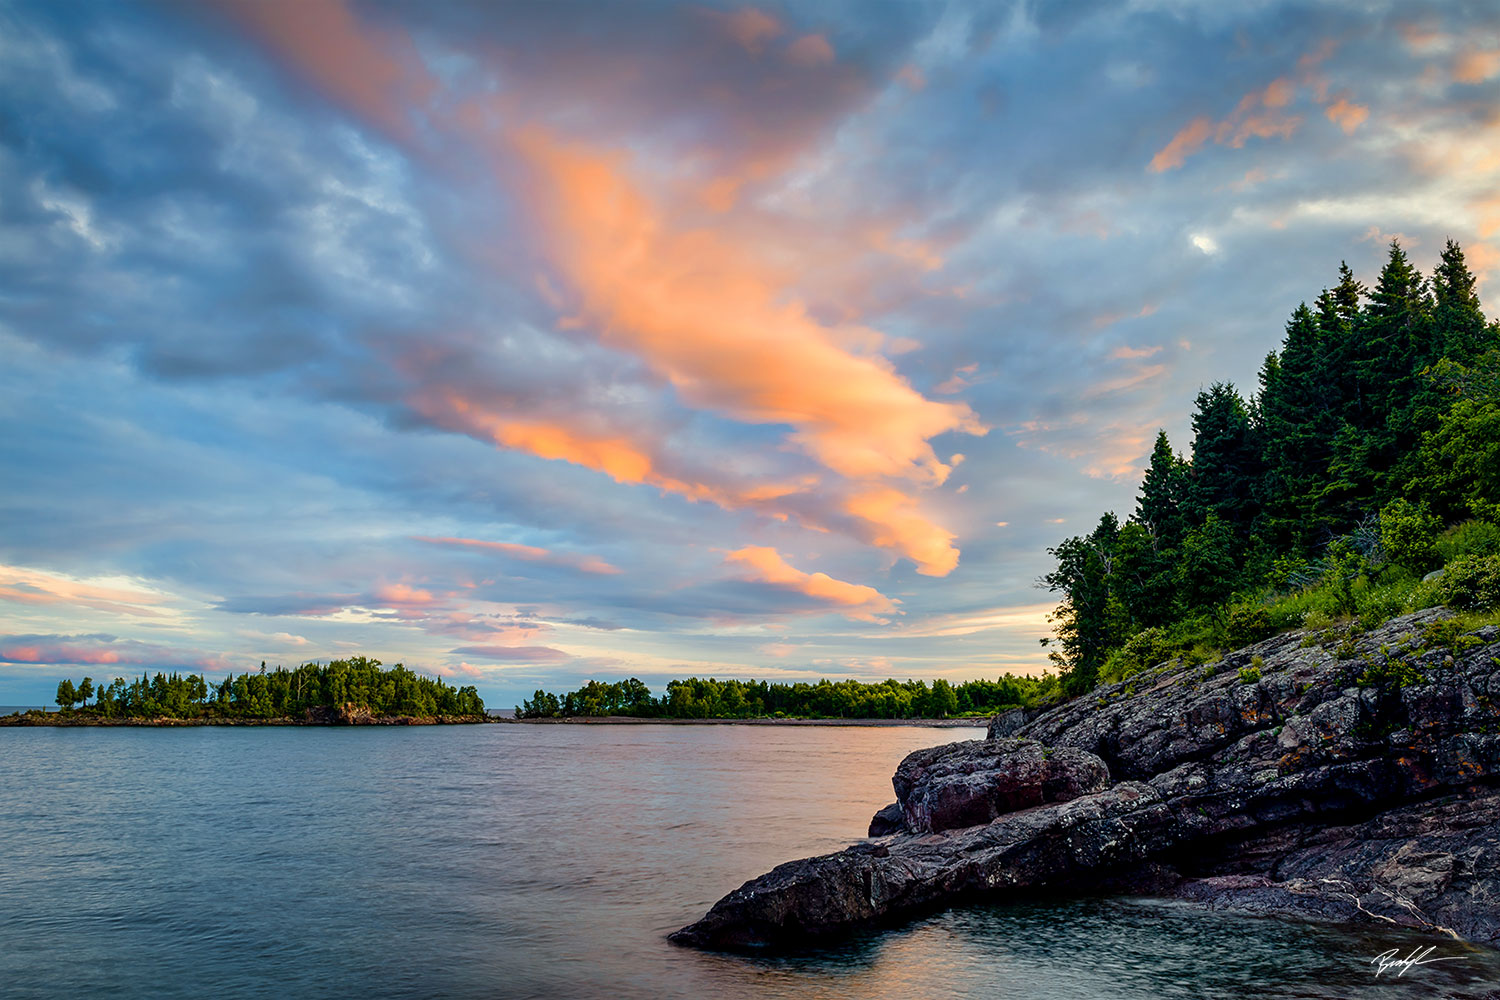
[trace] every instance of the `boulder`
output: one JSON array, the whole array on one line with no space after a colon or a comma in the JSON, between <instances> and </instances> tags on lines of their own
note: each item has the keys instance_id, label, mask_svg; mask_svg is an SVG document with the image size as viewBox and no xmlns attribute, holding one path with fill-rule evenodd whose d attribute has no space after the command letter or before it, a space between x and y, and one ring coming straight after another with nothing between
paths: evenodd
<instances>
[{"instance_id":1,"label":"boulder","mask_svg":"<svg viewBox=\"0 0 1500 1000\"><path fill-rule=\"evenodd\" d=\"M1034 740L1003 738L962 742L916 751L903 760L892 778L905 830L914 833L936 832L984 824L1010 812L1054 802L1062 802L1109 787L1109 770L1097 755L1073 748L1049 748Z\"/></svg>"}]
</instances>

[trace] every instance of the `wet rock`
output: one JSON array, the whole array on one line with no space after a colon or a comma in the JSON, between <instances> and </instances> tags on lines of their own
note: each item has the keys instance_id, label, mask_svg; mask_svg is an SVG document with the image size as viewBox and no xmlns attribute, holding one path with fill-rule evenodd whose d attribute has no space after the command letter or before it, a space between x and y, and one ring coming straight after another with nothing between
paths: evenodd
<instances>
[{"instance_id":1,"label":"wet rock","mask_svg":"<svg viewBox=\"0 0 1500 1000\"><path fill-rule=\"evenodd\" d=\"M901 804L897 802L884 807L875 814L868 829L868 837L880 837L895 833L903 829L903 817Z\"/></svg>"}]
</instances>

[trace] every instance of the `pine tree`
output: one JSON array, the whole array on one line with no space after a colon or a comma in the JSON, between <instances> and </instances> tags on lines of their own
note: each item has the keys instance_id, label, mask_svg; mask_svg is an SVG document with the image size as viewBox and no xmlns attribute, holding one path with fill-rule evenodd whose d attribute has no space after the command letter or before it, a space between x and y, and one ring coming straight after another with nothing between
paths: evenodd
<instances>
[{"instance_id":1,"label":"pine tree","mask_svg":"<svg viewBox=\"0 0 1500 1000\"><path fill-rule=\"evenodd\" d=\"M1195 435L1184 508L1189 524L1200 525L1210 513L1217 515L1242 538L1248 537L1249 527L1257 512L1257 497L1263 472L1260 451L1245 402L1229 383L1217 383L1198 394L1192 424Z\"/></svg>"},{"instance_id":2,"label":"pine tree","mask_svg":"<svg viewBox=\"0 0 1500 1000\"><path fill-rule=\"evenodd\" d=\"M1182 508L1187 477L1186 463L1173 452L1166 431L1159 430L1149 465L1145 473L1137 499L1137 505L1133 520L1145 527L1154 539L1159 550L1175 547L1180 541L1185 530Z\"/></svg>"}]
</instances>

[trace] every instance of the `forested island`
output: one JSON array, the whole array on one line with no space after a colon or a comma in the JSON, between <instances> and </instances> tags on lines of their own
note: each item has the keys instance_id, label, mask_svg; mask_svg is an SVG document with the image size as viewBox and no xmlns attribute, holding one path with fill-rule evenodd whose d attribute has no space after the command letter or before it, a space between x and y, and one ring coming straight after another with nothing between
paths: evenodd
<instances>
[{"instance_id":1,"label":"forested island","mask_svg":"<svg viewBox=\"0 0 1500 1000\"><path fill-rule=\"evenodd\" d=\"M986 717L1007 709L1056 699L1061 693L1057 675L1045 672L1042 676L1004 676L996 680L975 680L954 684L940 678L929 684L919 680L867 683L851 680L785 684L751 680L689 678L670 681L662 698L653 697L648 686L636 678L610 683L592 681L559 697L541 689L515 709L517 719L623 717L667 719L740 719L763 718L845 719L940 719L954 717Z\"/></svg>"},{"instance_id":2,"label":"forested island","mask_svg":"<svg viewBox=\"0 0 1500 1000\"><path fill-rule=\"evenodd\" d=\"M91 677L59 682L56 700L61 712L0 716L0 724L139 724L146 723L243 724L384 724L488 722L482 700L473 686L455 687L415 673L400 663L385 669L377 659L360 656L325 663L308 662L290 670L279 666L227 677L216 685L195 674L161 673L128 681L121 678L96 686Z\"/></svg>"}]
</instances>

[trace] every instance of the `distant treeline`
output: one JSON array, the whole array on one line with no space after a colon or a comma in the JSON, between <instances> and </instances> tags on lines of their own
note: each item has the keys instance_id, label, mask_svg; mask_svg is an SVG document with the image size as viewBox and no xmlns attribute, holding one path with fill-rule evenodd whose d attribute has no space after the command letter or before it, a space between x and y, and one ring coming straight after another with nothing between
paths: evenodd
<instances>
[{"instance_id":1,"label":"distant treeline","mask_svg":"<svg viewBox=\"0 0 1500 1000\"><path fill-rule=\"evenodd\" d=\"M321 664L310 662L289 670L280 666L268 671L262 662L260 672L230 675L215 685L196 674L157 674L128 681L122 678L97 686L89 676L76 685L71 679L60 682L55 702L65 711L78 710L107 718L229 718L262 719L296 717L316 709L336 709L349 705L383 716L483 715L484 705L473 685L456 688L415 673L399 664L384 670L379 660L360 656Z\"/></svg>"},{"instance_id":2,"label":"distant treeline","mask_svg":"<svg viewBox=\"0 0 1500 1000\"><path fill-rule=\"evenodd\" d=\"M864 683L852 680L787 683L693 678L669 681L664 697L654 697L645 683L635 678L613 683L590 682L559 697L541 689L515 709L517 718L624 716L668 718L747 718L770 717L828 718L940 718L957 715L991 714L1006 709L1046 702L1061 693L1056 675L1006 676L993 681L975 680L955 685L940 678L930 685L917 680Z\"/></svg>"},{"instance_id":3,"label":"distant treeline","mask_svg":"<svg viewBox=\"0 0 1500 1000\"><path fill-rule=\"evenodd\" d=\"M1091 533L1066 539L1050 551L1058 563L1042 583L1060 596L1054 650L1068 694L1078 694L1180 655L1201 660L1284 629L1350 620L1367 629L1397 613L1441 603L1478 612L1500 603L1500 327L1486 319L1461 248L1450 240L1430 277L1418 270L1394 241L1373 289L1364 286L1342 265L1335 285L1292 311L1279 352L1268 353L1259 374L1259 391L1246 398L1227 383L1216 383L1196 395L1189 455L1176 455L1164 432L1159 434L1131 516L1103 515ZM1442 580L1423 578L1443 568Z\"/></svg>"}]
</instances>

